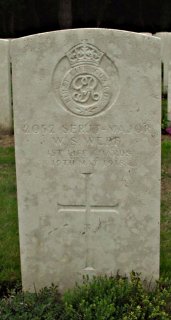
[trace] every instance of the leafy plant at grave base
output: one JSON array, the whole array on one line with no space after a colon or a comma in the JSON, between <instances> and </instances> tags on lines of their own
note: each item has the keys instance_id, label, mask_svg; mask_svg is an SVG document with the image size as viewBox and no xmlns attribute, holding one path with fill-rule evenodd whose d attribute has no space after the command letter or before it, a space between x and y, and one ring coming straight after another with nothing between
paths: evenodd
<instances>
[{"instance_id":1,"label":"leafy plant at grave base","mask_svg":"<svg viewBox=\"0 0 171 320\"><path fill-rule=\"evenodd\" d=\"M3 320L75 320L146 320L150 319L159 320L167 320L171 319L171 284L168 280L161 282L157 282L155 287L153 288L140 280L139 274L132 272L129 279L118 275L115 277L109 277L105 276L95 277L90 281L86 276L82 285L77 286L73 289L66 292L62 298L59 294L57 288L53 285L49 288L45 288L37 293L24 293L13 290L8 297L4 297L0 302L0 319Z\"/></svg>"},{"instance_id":2,"label":"leafy plant at grave base","mask_svg":"<svg viewBox=\"0 0 171 320\"><path fill-rule=\"evenodd\" d=\"M20 292L16 293L16 291L11 292L9 296L0 300L0 320L8 320L6 319L14 320L48 320L60 320L63 313L63 304L57 289L54 285L49 288L45 288L38 293L24 293Z\"/></svg>"},{"instance_id":3,"label":"leafy plant at grave base","mask_svg":"<svg viewBox=\"0 0 171 320\"><path fill-rule=\"evenodd\" d=\"M21 291L22 286L21 281L13 280L14 281L10 280L9 281L5 280L0 280L0 298L6 295L12 290L15 288L16 292Z\"/></svg>"},{"instance_id":4,"label":"leafy plant at grave base","mask_svg":"<svg viewBox=\"0 0 171 320\"><path fill-rule=\"evenodd\" d=\"M106 277L108 276L94 277L91 282L87 277L84 280L83 285L77 286L73 289L66 292L62 298L58 292L57 287L53 286L43 289L37 293L25 293L12 291L9 296L0 300L0 320L58 320L146 320L150 319L159 320L167 320L171 319L171 307L170 303L171 291L171 283L167 281L163 282L158 282L153 290L145 289L144 284L140 279L138 274L132 272L129 279L118 275L115 277Z\"/></svg>"},{"instance_id":5,"label":"leafy plant at grave base","mask_svg":"<svg viewBox=\"0 0 171 320\"><path fill-rule=\"evenodd\" d=\"M82 286L76 286L76 288L65 293L63 299L65 306L65 320L146 320L150 319L161 320L166 320L170 319L169 312L171 315L171 309L168 302L171 295L171 290L170 285L166 288L159 283L156 283L156 287L151 291L145 289L141 280L140 279L138 274L132 272L129 280L120 276L107 278L108 277L99 277L95 278L90 282L88 278L84 278L84 282Z\"/></svg>"}]
</instances>

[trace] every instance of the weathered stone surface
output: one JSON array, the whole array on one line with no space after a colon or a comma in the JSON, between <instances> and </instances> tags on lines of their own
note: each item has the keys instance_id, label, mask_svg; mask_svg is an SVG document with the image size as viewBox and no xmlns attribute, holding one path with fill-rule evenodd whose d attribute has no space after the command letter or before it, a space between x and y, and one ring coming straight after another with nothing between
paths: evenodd
<instances>
[{"instance_id":1,"label":"weathered stone surface","mask_svg":"<svg viewBox=\"0 0 171 320\"><path fill-rule=\"evenodd\" d=\"M152 36L152 33L148 32L142 32L139 34L143 34L148 36Z\"/></svg>"},{"instance_id":2,"label":"weathered stone surface","mask_svg":"<svg viewBox=\"0 0 171 320\"><path fill-rule=\"evenodd\" d=\"M115 274L119 269L121 273L128 273L133 269L141 273L146 277L156 279L159 275L159 225L160 201L160 39L117 30L93 29L76 29L40 34L19 39L12 42L14 108L18 201L23 290L32 290L58 282L60 290L72 286L75 281L80 281L83 274Z\"/></svg>"},{"instance_id":3,"label":"weathered stone surface","mask_svg":"<svg viewBox=\"0 0 171 320\"><path fill-rule=\"evenodd\" d=\"M12 116L11 97L11 93L10 74L10 67L9 50L10 40L8 40L0 39L0 133L10 133L12 130Z\"/></svg>"},{"instance_id":4,"label":"weathered stone surface","mask_svg":"<svg viewBox=\"0 0 171 320\"><path fill-rule=\"evenodd\" d=\"M161 40L161 60L163 64L163 89L164 93L167 93L168 91L168 71L169 63L171 59L171 33L167 32L160 32L155 34L155 37L159 37Z\"/></svg>"},{"instance_id":5,"label":"weathered stone surface","mask_svg":"<svg viewBox=\"0 0 171 320\"><path fill-rule=\"evenodd\" d=\"M167 109L168 114L169 126L171 125L171 62L169 63L168 78L168 111Z\"/></svg>"}]
</instances>

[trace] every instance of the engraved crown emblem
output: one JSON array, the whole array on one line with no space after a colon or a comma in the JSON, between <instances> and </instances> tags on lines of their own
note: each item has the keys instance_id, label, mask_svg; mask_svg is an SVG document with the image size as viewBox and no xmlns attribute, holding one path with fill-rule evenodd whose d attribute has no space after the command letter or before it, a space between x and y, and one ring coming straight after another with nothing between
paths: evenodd
<instances>
[{"instance_id":1,"label":"engraved crown emblem","mask_svg":"<svg viewBox=\"0 0 171 320\"><path fill-rule=\"evenodd\" d=\"M95 65L99 65L101 59L104 54L104 53L94 46L86 42L86 40L83 40L82 42L75 46L66 53L68 54L66 54L69 60L71 66L74 66L85 63L90 63Z\"/></svg>"}]
</instances>

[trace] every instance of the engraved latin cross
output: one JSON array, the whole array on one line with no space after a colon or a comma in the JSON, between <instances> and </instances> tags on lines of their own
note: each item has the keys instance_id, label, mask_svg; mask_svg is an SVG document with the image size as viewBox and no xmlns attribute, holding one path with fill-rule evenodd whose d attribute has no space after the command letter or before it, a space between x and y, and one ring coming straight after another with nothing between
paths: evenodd
<instances>
[{"instance_id":1,"label":"engraved latin cross","mask_svg":"<svg viewBox=\"0 0 171 320\"><path fill-rule=\"evenodd\" d=\"M95 269L90 266L89 251L89 246L88 231L90 224L90 217L91 213L105 213L118 214L118 212L115 208L119 205L117 204L108 206L98 205L90 205L89 196L89 180L92 173L83 173L83 174L85 178L85 204L81 205L62 205L58 203L58 212L62 213L71 212L76 212L85 213L85 225L86 229L85 233L86 239L86 265L84 270L93 270Z\"/></svg>"}]
</instances>

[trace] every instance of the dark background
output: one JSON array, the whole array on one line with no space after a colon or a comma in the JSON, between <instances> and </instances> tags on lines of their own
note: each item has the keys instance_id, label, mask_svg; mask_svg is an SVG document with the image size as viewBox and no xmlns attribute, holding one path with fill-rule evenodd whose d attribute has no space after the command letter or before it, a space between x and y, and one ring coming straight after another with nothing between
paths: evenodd
<instances>
[{"instance_id":1,"label":"dark background","mask_svg":"<svg viewBox=\"0 0 171 320\"><path fill-rule=\"evenodd\" d=\"M0 38L8 38L24 36L31 34L67 28L92 27L113 28L141 32L149 32L153 33L161 31L171 31L171 0L86 0L5 0L0 0Z\"/></svg>"}]
</instances>

